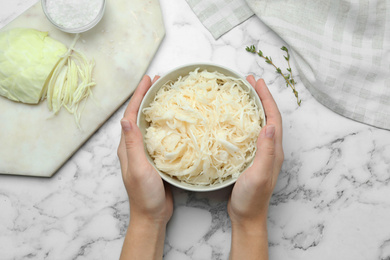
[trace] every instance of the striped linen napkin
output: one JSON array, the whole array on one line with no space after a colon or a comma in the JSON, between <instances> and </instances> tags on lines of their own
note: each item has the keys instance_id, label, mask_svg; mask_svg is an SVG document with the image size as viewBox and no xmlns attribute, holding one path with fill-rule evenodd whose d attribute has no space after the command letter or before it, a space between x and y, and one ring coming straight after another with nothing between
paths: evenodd
<instances>
[{"instance_id":1,"label":"striped linen napkin","mask_svg":"<svg viewBox=\"0 0 390 260\"><path fill-rule=\"evenodd\" d=\"M304 85L318 101L336 113L363 123L390 130L390 0L271 0L246 0L247 5L257 16L289 45L290 52L299 73L300 78ZM208 18L204 17L200 19L208 29L213 33L212 25L204 23ZM223 8L215 12L222 12L225 17L229 16L227 9ZM204 2L215 3L215 0L198 0L197 2ZM245 3L241 1L233 1L240 5ZM221 15L213 13L213 18ZM226 27L221 26L227 32Z\"/></svg>"},{"instance_id":2,"label":"striped linen napkin","mask_svg":"<svg viewBox=\"0 0 390 260\"><path fill-rule=\"evenodd\" d=\"M204 26L208 29L215 39L217 39L224 34L239 24L243 22L253 15L254 15L253 11L249 8L245 1L246 0L186 0L189 5L197 16Z\"/></svg>"}]
</instances>

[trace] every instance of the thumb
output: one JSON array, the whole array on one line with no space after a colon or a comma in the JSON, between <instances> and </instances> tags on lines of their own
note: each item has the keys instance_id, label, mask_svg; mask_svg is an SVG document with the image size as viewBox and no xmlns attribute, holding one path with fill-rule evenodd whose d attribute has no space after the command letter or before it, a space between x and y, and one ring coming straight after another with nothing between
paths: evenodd
<instances>
[{"instance_id":1,"label":"thumb","mask_svg":"<svg viewBox=\"0 0 390 260\"><path fill-rule=\"evenodd\" d=\"M141 132L137 126L136 124L135 124L131 121L125 118L124 117L121 121L122 131L125 138L125 147L127 156L127 160L129 164L135 163L138 164L146 159L144 151L143 138Z\"/></svg>"},{"instance_id":2,"label":"thumb","mask_svg":"<svg viewBox=\"0 0 390 260\"><path fill-rule=\"evenodd\" d=\"M272 173L275 159L275 125L266 125L261 131L257 141L257 152L255 157L253 166L258 169L262 169L266 173Z\"/></svg>"}]
</instances>

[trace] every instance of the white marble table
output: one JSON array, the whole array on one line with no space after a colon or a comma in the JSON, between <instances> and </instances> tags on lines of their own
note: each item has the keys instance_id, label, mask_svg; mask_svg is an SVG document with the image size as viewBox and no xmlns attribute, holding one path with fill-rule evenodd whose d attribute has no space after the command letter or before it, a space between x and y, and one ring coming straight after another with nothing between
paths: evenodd
<instances>
[{"instance_id":1,"label":"white marble table","mask_svg":"<svg viewBox=\"0 0 390 260\"><path fill-rule=\"evenodd\" d=\"M192 12L184 0L161 0L166 30L166 36L148 71L148 75L162 74L173 67L186 63L202 61L215 62L237 70L243 74L252 74L265 79L279 106L283 117L285 161L271 203L268 221L269 233L270 259L326 260L331 259L354 260L390 260L390 132L361 124L339 116L318 103L299 82L297 88L302 99L302 106L298 108L291 91L266 63L245 51L245 45L257 44L278 63L284 62L279 49L284 43L257 19L253 17L221 38L216 42ZM126 193L123 186L116 151L120 133L119 121L126 106L122 106L52 178L41 178L0 175L0 259L118 259L128 222L129 210ZM164 259L175 260L228 259L231 230L226 208L230 188L212 193L193 193L174 189L175 213L168 227ZM36 2L31 0L8 0L7 9L0 8L0 26L5 25L11 18Z\"/></svg>"}]
</instances>

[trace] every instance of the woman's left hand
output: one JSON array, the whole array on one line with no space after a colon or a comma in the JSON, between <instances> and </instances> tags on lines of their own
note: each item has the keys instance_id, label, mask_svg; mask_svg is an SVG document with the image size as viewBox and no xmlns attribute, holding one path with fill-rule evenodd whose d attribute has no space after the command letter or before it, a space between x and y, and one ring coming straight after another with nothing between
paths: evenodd
<instances>
[{"instance_id":1,"label":"woman's left hand","mask_svg":"<svg viewBox=\"0 0 390 260\"><path fill-rule=\"evenodd\" d=\"M123 119L121 120L122 130L120 143L118 148L118 152L124 184L128 194L130 206L130 222L122 251L121 259L155 259L156 257L161 259L165 234L166 225L173 213L173 201L171 192L169 186L165 185L158 173L148 161L145 154L142 134L136 123L138 111L142 100L148 89L151 87L152 83L149 76L144 76L132 97L125 112ZM158 80L156 76L154 80Z\"/></svg>"}]
</instances>

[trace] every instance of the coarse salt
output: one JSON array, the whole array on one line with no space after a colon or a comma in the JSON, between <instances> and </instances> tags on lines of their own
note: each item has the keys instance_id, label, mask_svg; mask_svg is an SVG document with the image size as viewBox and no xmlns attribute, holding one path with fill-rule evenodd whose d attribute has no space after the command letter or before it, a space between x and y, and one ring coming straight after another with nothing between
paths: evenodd
<instances>
[{"instance_id":1,"label":"coarse salt","mask_svg":"<svg viewBox=\"0 0 390 260\"><path fill-rule=\"evenodd\" d=\"M103 4L103 0L46 0L46 9L48 14L51 18L56 24L65 28L72 29L79 28L87 25L93 21L98 15L101 9Z\"/></svg>"}]
</instances>

